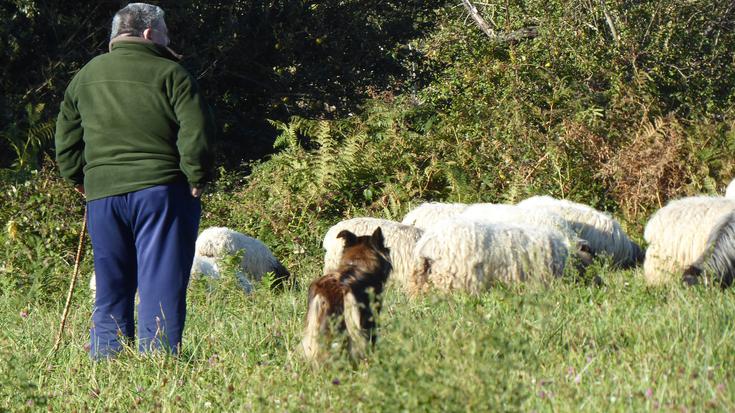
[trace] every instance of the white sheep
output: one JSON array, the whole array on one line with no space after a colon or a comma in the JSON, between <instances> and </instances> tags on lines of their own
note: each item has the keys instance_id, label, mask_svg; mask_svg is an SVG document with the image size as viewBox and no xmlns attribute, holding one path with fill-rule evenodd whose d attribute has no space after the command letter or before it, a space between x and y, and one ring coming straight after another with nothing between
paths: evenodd
<instances>
[{"instance_id":1,"label":"white sheep","mask_svg":"<svg viewBox=\"0 0 735 413\"><path fill-rule=\"evenodd\" d=\"M88 286L91 292L91 300L94 305L96 298L96 273L94 270L91 274L89 281ZM135 301L136 302L136 306L139 301L139 295L136 289Z\"/></svg>"},{"instance_id":2,"label":"white sheep","mask_svg":"<svg viewBox=\"0 0 735 413\"><path fill-rule=\"evenodd\" d=\"M726 198L731 199L735 199L735 179L733 179L728 185L726 189L725 196Z\"/></svg>"},{"instance_id":3,"label":"white sheep","mask_svg":"<svg viewBox=\"0 0 735 413\"><path fill-rule=\"evenodd\" d=\"M612 259L614 264L622 268L634 267L643 261L644 253L640 246L630 239L616 220L608 214L586 205L566 200L561 200L546 196L534 196L518 203L520 207L546 210L556 213L566 220L579 237L587 242L593 254L602 254L609 255Z\"/></svg>"},{"instance_id":4,"label":"white sheep","mask_svg":"<svg viewBox=\"0 0 735 413\"><path fill-rule=\"evenodd\" d=\"M219 268L216 259L212 257L195 255L192 265L191 271L191 275L202 275L214 278L219 278L220 274Z\"/></svg>"},{"instance_id":5,"label":"white sheep","mask_svg":"<svg viewBox=\"0 0 735 413\"><path fill-rule=\"evenodd\" d=\"M216 279L220 278L220 270L216 258L212 257L195 255L191 271L191 275L201 275ZM236 272L236 277L242 289L247 293L252 292L253 286L242 269Z\"/></svg>"},{"instance_id":6,"label":"white sheep","mask_svg":"<svg viewBox=\"0 0 735 413\"><path fill-rule=\"evenodd\" d=\"M719 197L699 196L675 200L670 202L651 217L645 228L644 237L648 244L644 265L644 276L648 284L660 284L675 280L680 280L683 273L694 264L698 264L700 270L704 265L712 261L707 258L712 256L716 260L735 248L732 238L727 236L727 232L731 231L730 220L735 209L735 200ZM727 272L721 263L714 266L719 266L720 272Z\"/></svg>"},{"instance_id":7,"label":"white sheep","mask_svg":"<svg viewBox=\"0 0 735 413\"><path fill-rule=\"evenodd\" d=\"M191 276L202 275L214 278L219 278L220 274L219 266L217 260L238 251L235 247L235 243L230 239L224 241L223 238L237 238L232 236L226 231L211 231L205 230L202 234L205 234L203 238L200 234L197 240L198 245L201 238L203 247L201 251L210 255L194 255L194 260L191 266ZM237 279L245 292L251 292L253 288L251 283L247 278L244 272L241 270L236 273ZM97 288L97 279L94 271L89 279L89 288L94 293ZM257 272L261 277L266 272ZM217 235L228 234L219 238Z\"/></svg>"},{"instance_id":8,"label":"white sheep","mask_svg":"<svg viewBox=\"0 0 735 413\"><path fill-rule=\"evenodd\" d=\"M216 261L225 257L242 252L243 254L241 265L242 270L245 275L239 274L238 276L244 289L248 291L243 279L246 275L252 281L258 281L268 272L274 273L276 280L286 280L290 275L288 270L281 264L264 243L256 239L225 227L210 227L201 232L196 241L194 267L198 272L206 274L213 269L218 272ZM213 262L215 268L209 268ZM201 258L209 258L204 260Z\"/></svg>"},{"instance_id":9,"label":"white sheep","mask_svg":"<svg viewBox=\"0 0 735 413\"><path fill-rule=\"evenodd\" d=\"M413 249L416 243L423 233L421 229L389 220L376 218L360 217L339 222L329 229L323 239L323 247L325 251L323 275L333 271L338 267L343 251L344 241L336 236L343 230L348 230L358 236L372 235L376 228L380 227L385 240L385 245L390 251L390 258L393 269L389 278L402 288L406 288L408 284L408 278L412 272Z\"/></svg>"},{"instance_id":10,"label":"white sheep","mask_svg":"<svg viewBox=\"0 0 735 413\"><path fill-rule=\"evenodd\" d=\"M414 254L414 273L411 279L410 291L414 293L420 292L432 285L444 292L456 290L478 293L491 287L496 283L511 283L532 280L547 281L552 278L561 276L567 263L571 246L567 238L558 231L548 227L535 227L527 225L500 223L490 223L472 220L464 217L456 217L442 221L427 230L417 244Z\"/></svg>"},{"instance_id":11,"label":"white sheep","mask_svg":"<svg viewBox=\"0 0 735 413\"><path fill-rule=\"evenodd\" d=\"M568 222L561 216L551 211L533 208L526 208L515 205L505 204L479 203L470 205L458 216L489 223L498 223L521 224L538 227L549 227L558 230L573 243L579 243L581 240L577 235Z\"/></svg>"},{"instance_id":12,"label":"white sheep","mask_svg":"<svg viewBox=\"0 0 735 413\"><path fill-rule=\"evenodd\" d=\"M467 205L462 203L452 203L428 202L423 203L406 214L401 223L405 225L410 225L424 230L428 229L432 225L444 219L458 215L466 209Z\"/></svg>"}]
</instances>

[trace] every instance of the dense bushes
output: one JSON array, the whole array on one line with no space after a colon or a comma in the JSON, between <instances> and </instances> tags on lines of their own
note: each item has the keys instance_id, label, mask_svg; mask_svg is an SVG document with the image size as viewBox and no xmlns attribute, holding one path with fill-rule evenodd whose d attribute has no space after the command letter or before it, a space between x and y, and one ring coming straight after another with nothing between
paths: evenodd
<instances>
[{"instance_id":1,"label":"dense bushes","mask_svg":"<svg viewBox=\"0 0 735 413\"><path fill-rule=\"evenodd\" d=\"M539 37L516 44L494 43L478 30L463 24L463 14L450 7L438 17L440 29L413 45L428 56L427 66L434 68L435 79L422 90L396 97L388 93L371 101L359 115L332 121L309 121L296 117L289 123L275 123L282 132L278 142L285 149L253 170L238 203L258 205L255 222L266 215L277 222L316 222L364 212L390 217L400 216L408 203L418 198L463 201L514 201L534 193L548 193L623 213L632 223L638 223L667 199L690 193L719 191L732 174L733 134L732 87L735 70L726 58L735 45L735 39L727 29L732 12L714 4L705 10L667 2L621 3L609 11L619 39L613 40L599 4L586 6L564 2L513 2L480 10L501 30L514 30L530 22L539 27ZM693 32L692 37L682 36L682 31ZM662 70L674 66L680 70Z\"/></svg>"},{"instance_id":2,"label":"dense bushes","mask_svg":"<svg viewBox=\"0 0 735 413\"><path fill-rule=\"evenodd\" d=\"M403 0L399 1L355 0L344 1L260 0L225 0L206 2L187 0L156 1L165 11L173 48L185 56L182 63L194 74L215 111L220 131L221 161L237 168L242 159L256 159L271 151L274 132L265 119L285 120L293 114L311 117L330 117L351 112L375 90L399 90L420 80L420 56L406 47L405 43L431 27L433 10L442 0ZM91 58L107 51L110 25L114 12L129 2L116 0L67 2L61 1L14 0L0 4L0 47L4 51L0 56L0 117L0 167L10 165L14 156L7 142L26 141L26 105L46 104L38 121L46 125L55 118L63 91L75 72Z\"/></svg>"}]
</instances>

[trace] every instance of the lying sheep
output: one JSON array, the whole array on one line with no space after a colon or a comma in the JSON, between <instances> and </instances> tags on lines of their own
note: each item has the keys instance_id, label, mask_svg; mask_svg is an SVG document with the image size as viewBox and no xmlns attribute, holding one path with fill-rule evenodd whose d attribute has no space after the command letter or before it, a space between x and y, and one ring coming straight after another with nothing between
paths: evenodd
<instances>
[{"instance_id":1,"label":"lying sheep","mask_svg":"<svg viewBox=\"0 0 735 413\"><path fill-rule=\"evenodd\" d=\"M385 245L390 251L390 258L393 269L391 273L391 279L401 287L405 289L408 284L408 278L412 271L412 259L414 246L423 233L421 229L393 221L376 218L361 217L342 221L331 227L327 232L323 241L323 247L325 251L323 274L335 271L339 265L342 254L344 242L337 237L341 231L347 230L358 236L364 236L372 234L379 226L382 230L385 240Z\"/></svg>"},{"instance_id":2,"label":"lying sheep","mask_svg":"<svg viewBox=\"0 0 735 413\"><path fill-rule=\"evenodd\" d=\"M593 254L605 254L611 257L614 264L622 268L630 268L642 263L644 256L644 251L626 235L619 223L609 215L586 205L564 200L560 200L547 196L535 196L518 203L518 207L533 208L550 211L559 215L569 223L578 236L587 242Z\"/></svg>"},{"instance_id":3,"label":"lying sheep","mask_svg":"<svg viewBox=\"0 0 735 413\"><path fill-rule=\"evenodd\" d=\"M201 256L195 255L190 273L192 276L197 275L202 275L213 278L219 278L220 274L219 267L217 263L217 259L213 257ZM240 285L246 293L252 292L252 283L247 278L243 271L237 271L236 276ZM89 289L94 293L96 290L96 275L93 271L89 281Z\"/></svg>"},{"instance_id":4,"label":"lying sheep","mask_svg":"<svg viewBox=\"0 0 735 413\"><path fill-rule=\"evenodd\" d=\"M731 227L730 219L735 209L735 200L718 197L698 196L671 201L651 217L645 228L644 237L649 244L644 265L644 277L649 284L661 284L674 280L679 281L683 272L688 272L687 277L694 276L706 267L715 269L719 277L727 278L732 269L732 262L723 258L733 250L733 240L730 235Z\"/></svg>"},{"instance_id":5,"label":"lying sheep","mask_svg":"<svg viewBox=\"0 0 735 413\"><path fill-rule=\"evenodd\" d=\"M290 277L290 273L261 241L224 227L211 227L204 230L196 240L194 268L204 274L212 269L207 267L207 262L211 266L212 261L215 265L217 260L243 251L243 257L241 263L242 270L254 281L260 280L266 273L273 272L277 286ZM202 260L202 258L209 258L209 260ZM216 265L213 269L217 271Z\"/></svg>"},{"instance_id":6,"label":"lying sheep","mask_svg":"<svg viewBox=\"0 0 735 413\"><path fill-rule=\"evenodd\" d=\"M526 208L515 205L505 204L478 203L469 205L459 216L491 223L499 223L522 224L538 227L549 227L557 230L574 243L581 241L568 222L559 215L551 211L532 208Z\"/></svg>"},{"instance_id":7,"label":"lying sheep","mask_svg":"<svg viewBox=\"0 0 735 413\"><path fill-rule=\"evenodd\" d=\"M217 279L220 277L220 272L216 257L199 256L195 255L191 271L191 275L201 275ZM236 272L236 277L241 288L247 293L252 292L253 287L251 282L247 277L244 271L241 269Z\"/></svg>"},{"instance_id":8,"label":"lying sheep","mask_svg":"<svg viewBox=\"0 0 735 413\"><path fill-rule=\"evenodd\" d=\"M432 225L444 219L458 215L467 208L467 204L457 203L451 203L429 202L420 205L407 213L401 223L405 225L410 225L424 230L428 229Z\"/></svg>"},{"instance_id":9,"label":"lying sheep","mask_svg":"<svg viewBox=\"0 0 735 413\"><path fill-rule=\"evenodd\" d=\"M195 255L192 265L191 271L191 275L202 275L214 278L218 278L220 274L219 268L216 259L212 257Z\"/></svg>"},{"instance_id":10,"label":"lying sheep","mask_svg":"<svg viewBox=\"0 0 735 413\"><path fill-rule=\"evenodd\" d=\"M417 293L424 291L430 284L444 292L456 290L478 293L491 287L496 283L512 283L533 280L546 281L562 275L568 260L571 246L567 238L558 231L548 227L535 227L527 225L500 223L490 223L472 220L465 217L456 217L442 221L426 231L417 244L414 255L414 273L411 279L410 292Z\"/></svg>"}]
</instances>

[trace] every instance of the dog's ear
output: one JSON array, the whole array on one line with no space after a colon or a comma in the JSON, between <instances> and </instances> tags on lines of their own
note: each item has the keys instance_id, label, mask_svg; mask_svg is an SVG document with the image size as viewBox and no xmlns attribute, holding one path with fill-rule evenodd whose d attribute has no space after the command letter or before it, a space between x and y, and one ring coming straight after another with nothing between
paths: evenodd
<instances>
[{"instance_id":1,"label":"dog's ear","mask_svg":"<svg viewBox=\"0 0 735 413\"><path fill-rule=\"evenodd\" d=\"M384 250L386 249L384 245L384 238L382 233L382 229L379 227L377 227L371 236L370 239L371 244L378 250Z\"/></svg>"},{"instance_id":2,"label":"dog's ear","mask_svg":"<svg viewBox=\"0 0 735 413\"><path fill-rule=\"evenodd\" d=\"M343 238L345 243L344 247L346 248L355 245L357 242L357 236L353 233L348 230L343 230L337 234L337 238Z\"/></svg>"}]
</instances>

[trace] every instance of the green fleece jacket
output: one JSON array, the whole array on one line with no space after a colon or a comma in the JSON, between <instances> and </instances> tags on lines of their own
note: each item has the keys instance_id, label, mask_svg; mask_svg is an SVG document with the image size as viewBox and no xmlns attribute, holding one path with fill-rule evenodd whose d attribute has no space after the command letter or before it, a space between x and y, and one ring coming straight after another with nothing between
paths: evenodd
<instances>
[{"instance_id":1,"label":"green fleece jacket","mask_svg":"<svg viewBox=\"0 0 735 413\"><path fill-rule=\"evenodd\" d=\"M110 52L94 58L75 75L66 90L57 121L55 140L57 162L62 176L74 184L84 184L87 201L130 192L157 185L186 180L192 186L201 187L211 179L213 164L213 143L215 128L210 110L200 94L196 81L176 60L170 51L142 38L130 37L113 40Z\"/></svg>"}]
</instances>

